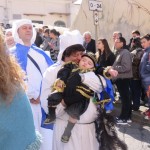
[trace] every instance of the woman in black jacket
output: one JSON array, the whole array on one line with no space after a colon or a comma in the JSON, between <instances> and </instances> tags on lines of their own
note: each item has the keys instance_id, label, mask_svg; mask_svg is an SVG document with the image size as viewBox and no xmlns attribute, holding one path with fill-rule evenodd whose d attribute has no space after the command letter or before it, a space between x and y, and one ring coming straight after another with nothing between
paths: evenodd
<instances>
[{"instance_id":1,"label":"woman in black jacket","mask_svg":"<svg viewBox=\"0 0 150 150\"><path fill-rule=\"evenodd\" d=\"M112 66L115 60L115 56L111 50L110 49L108 43L106 39L99 39L97 44L98 52L96 54L98 62L98 66L99 65L102 67Z\"/></svg>"}]
</instances>

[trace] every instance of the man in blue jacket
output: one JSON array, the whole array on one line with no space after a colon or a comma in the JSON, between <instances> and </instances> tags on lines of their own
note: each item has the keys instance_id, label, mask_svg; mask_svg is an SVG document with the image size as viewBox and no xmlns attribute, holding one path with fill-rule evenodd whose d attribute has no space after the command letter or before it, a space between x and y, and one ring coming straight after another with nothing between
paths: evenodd
<instances>
[{"instance_id":1,"label":"man in blue jacket","mask_svg":"<svg viewBox=\"0 0 150 150\"><path fill-rule=\"evenodd\" d=\"M144 86L145 92L146 93L148 100L148 104L149 108L145 113L144 111L145 119L150 119L150 35L148 35L150 34L146 35L141 38L141 42L142 46L144 49L144 53L140 63L140 74L142 82L143 88Z\"/></svg>"}]
</instances>

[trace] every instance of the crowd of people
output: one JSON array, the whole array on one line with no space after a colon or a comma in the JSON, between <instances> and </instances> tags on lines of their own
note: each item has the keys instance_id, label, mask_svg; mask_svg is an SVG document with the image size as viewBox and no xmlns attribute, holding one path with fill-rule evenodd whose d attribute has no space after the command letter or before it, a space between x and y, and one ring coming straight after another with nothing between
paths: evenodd
<instances>
[{"instance_id":1,"label":"crowd of people","mask_svg":"<svg viewBox=\"0 0 150 150\"><path fill-rule=\"evenodd\" d=\"M114 86L115 88L116 86L119 93L122 105L122 110L120 115L117 119L117 123L124 124L131 122L131 112L134 111L138 111L140 107L140 105L144 105L143 104L149 108L150 107L149 102L149 78L148 80L149 72L149 54L148 50L150 46L149 39L150 41L150 36L149 34L142 36L141 36L139 31L138 30L134 30L133 32L132 30L132 36L128 44L127 45L126 41L121 32L117 31L116 30L113 34L113 41L114 45L110 49L109 46L108 41L105 39L98 39L97 43L97 47L98 51L96 52L96 56L98 61L98 65L102 67L106 67L110 66L114 69L118 71L118 73L117 77L111 79ZM94 48L95 48L93 42L94 40L90 38L92 37L90 32L86 32L82 35L84 35L85 42L84 42L85 48L90 47L91 47L92 52ZM143 114L145 115L145 119L150 119L150 111L149 109Z\"/></svg>"},{"instance_id":2,"label":"crowd of people","mask_svg":"<svg viewBox=\"0 0 150 150\"><path fill-rule=\"evenodd\" d=\"M138 30L132 31L132 37L128 45L121 32L117 31L113 33L113 45L111 49L106 38L101 38L95 41L89 31L85 32L82 36L78 30L70 31L65 31L61 34L54 29L49 29L46 25L41 28L34 28L31 21L27 19L22 19L14 22L12 28L0 33L0 68L1 72L0 81L0 133L2 133L0 139L0 149L7 150L60 150L98 150L109 149L110 146L117 150L118 147L123 150L127 149L126 145L118 138L114 128L114 121L110 123L113 127L106 127L113 117L110 117L113 106L114 97L116 90L119 92L120 98L122 104L121 108L121 112L115 119L116 124L125 124L132 123L132 111L138 111L142 102L148 106L148 110L142 115L146 119L150 119L150 34L142 36ZM108 140L112 144L108 145Z\"/></svg>"}]
</instances>

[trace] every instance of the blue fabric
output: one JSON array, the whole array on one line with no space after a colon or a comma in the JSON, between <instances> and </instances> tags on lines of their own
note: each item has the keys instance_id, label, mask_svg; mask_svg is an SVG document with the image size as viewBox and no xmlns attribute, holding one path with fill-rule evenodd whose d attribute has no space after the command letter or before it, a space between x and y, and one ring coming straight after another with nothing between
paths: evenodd
<instances>
[{"instance_id":1,"label":"blue fabric","mask_svg":"<svg viewBox=\"0 0 150 150\"><path fill-rule=\"evenodd\" d=\"M10 103L3 102L2 98L0 97L0 141L0 150L24 150L30 145L35 142L37 138L36 136L33 119L32 113L28 98L27 97L23 90L20 90L15 96L12 102Z\"/></svg>"},{"instance_id":2,"label":"blue fabric","mask_svg":"<svg viewBox=\"0 0 150 150\"><path fill-rule=\"evenodd\" d=\"M53 130L53 124L44 124L44 122L46 119L47 115L43 108L41 107L42 116L41 123L41 127L44 128ZM40 93L41 93L42 84L41 82Z\"/></svg>"},{"instance_id":3,"label":"blue fabric","mask_svg":"<svg viewBox=\"0 0 150 150\"><path fill-rule=\"evenodd\" d=\"M30 46L32 47L24 46L26 45L22 45L18 43L17 43L15 47L14 47L10 50L12 54L14 54L16 57L18 61L18 62L24 71L26 71L27 61L27 55L29 51L30 48L31 48L39 53L43 55L48 65L49 66L53 64L53 62L47 54L42 50L33 44L33 45Z\"/></svg>"},{"instance_id":4,"label":"blue fabric","mask_svg":"<svg viewBox=\"0 0 150 150\"><path fill-rule=\"evenodd\" d=\"M10 50L12 54L14 54L17 59L18 62L23 70L26 71L27 61L27 55L29 51L30 47L25 46L20 44L16 44L16 46L15 46L11 49Z\"/></svg>"},{"instance_id":5,"label":"blue fabric","mask_svg":"<svg viewBox=\"0 0 150 150\"><path fill-rule=\"evenodd\" d=\"M41 127L48 129L54 130L53 129L53 124L44 124L45 119L46 121L46 116L47 116L43 108L41 108L42 114Z\"/></svg>"},{"instance_id":6,"label":"blue fabric","mask_svg":"<svg viewBox=\"0 0 150 150\"><path fill-rule=\"evenodd\" d=\"M53 64L54 64L54 63L50 57L42 50L35 45L34 44L30 47L32 48L36 51L43 55L49 67L50 66Z\"/></svg>"},{"instance_id":7,"label":"blue fabric","mask_svg":"<svg viewBox=\"0 0 150 150\"><path fill-rule=\"evenodd\" d=\"M107 87L105 89L106 91L109 95L111 99L111 101L109 103L105 104L105 109L106 111L111 110L113 110L114 109L113 102L115 100L114 95L113 86L111 82L111 80L105 78ZM102 100L103 99L103 95L100 93L101 98L99 99Z\"/></svg>"},{"instance_id":8,"label":"blue fabric","mask_svg":"<svg viewBox=\"0 0 150 150\"><path fill-rule=\"evenodd\" d=\"M150 55L150 47L146 48L140 63L139 70L140 70L140 74L142 81L142 83L147 83L145 84L149 83L150 85L150 57L149 59Z\"/></svg>"}]
</instances>

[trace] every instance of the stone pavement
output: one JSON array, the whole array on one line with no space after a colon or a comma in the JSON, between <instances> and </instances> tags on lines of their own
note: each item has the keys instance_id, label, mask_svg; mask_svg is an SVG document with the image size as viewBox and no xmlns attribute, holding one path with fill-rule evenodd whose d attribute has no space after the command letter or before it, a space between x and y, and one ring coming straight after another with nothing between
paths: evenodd
<instances>
[{"instance_id":1,"label":"stone pavement","mask_svg":"<svg viewBox=\"0 0 150 150\"><path fill-rule=\"evenodd\" d=\"M122 140L127 144L128 148L128 150L150 150L150 120L148 120L144 119L144 117L142 113L147 109L149 108L142 106L140 107L140 111L133 111L132 114L132 120L133 122L126 125L117 125L117 129L118 135L120 138ZM118 116L120 113L121 104L117 103L113 105L115 106L115 108L113 112L113 115Z\"/></svg>"},{"instance_id":2,"label":"stone pavement","mask_svg":"<svg viewBox=\"0 0 150 150\"><path fill-rule=\"evenodd\" d=\"M137 122L141 124L145 124L149 126L150 126L150 120L148 120L144 119L143 111L144 113L148 108L149 107L141 106L140 107L139 111L132 111L132 120L133 122ZM120 114L121 104L120 103L116 103L114 104L115 108L113 112L114 117L115 116L118 116Z\"/></svg>"},{"instance_id":3,"label":"stone pavement","mask_svg":"<svg viewBox=\"0 0 150 150\"><path fill-rule=\"evenodd\" d=\"M126 125L117 125L117 130L119 138L124 141L127 145L128 146L128 150L150 150L150 127L146 125L139 124L139 123L134 122Z\"/></svg>"}]
</instances>

